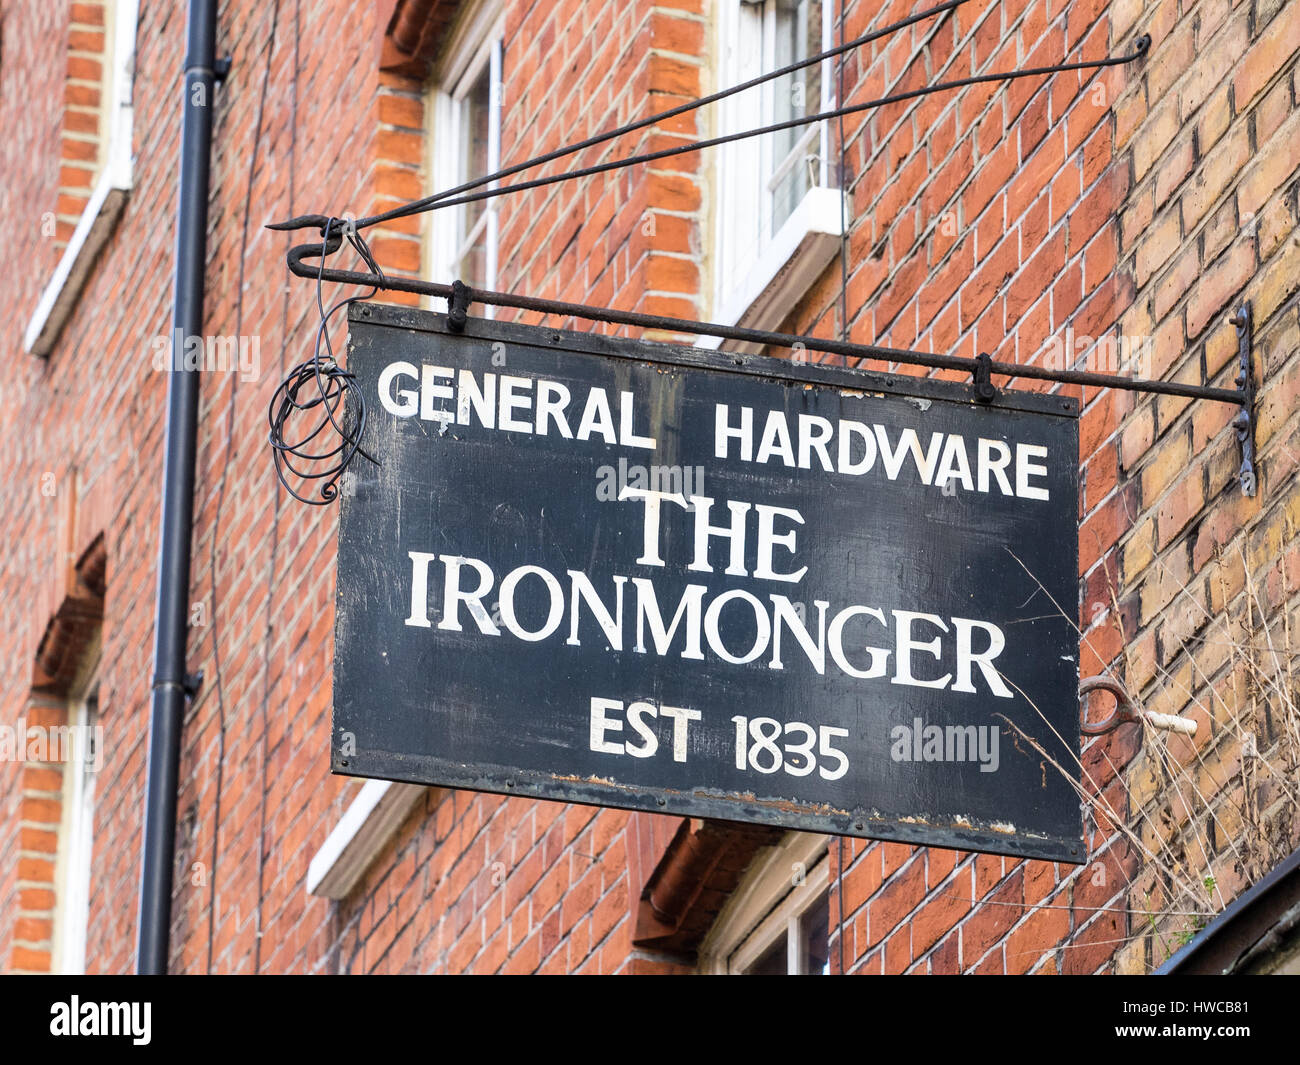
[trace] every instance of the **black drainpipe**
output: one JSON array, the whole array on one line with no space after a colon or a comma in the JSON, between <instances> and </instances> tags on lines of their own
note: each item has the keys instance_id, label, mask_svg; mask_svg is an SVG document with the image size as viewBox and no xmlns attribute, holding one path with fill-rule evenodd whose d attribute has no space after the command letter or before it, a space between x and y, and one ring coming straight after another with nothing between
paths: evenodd
<instances>
[{"instance_id":1,"label":"black drainpipe","mask_svg":"<svg viewBox=\"0 0 1300 1065\"><path fill-rule=\"evenodd\" d=\"M168 375L168 404L155 623L154 668L138 926L137 973L149 975L166 974L168 964L180 746L186 700L197 682L186 673L187 630L199 388L199 370L184 369L184 338L202 336L213 100L217 71L215 44L217 0L190 0L183 90L171 364Z\"/></svg>"}]
</instances>

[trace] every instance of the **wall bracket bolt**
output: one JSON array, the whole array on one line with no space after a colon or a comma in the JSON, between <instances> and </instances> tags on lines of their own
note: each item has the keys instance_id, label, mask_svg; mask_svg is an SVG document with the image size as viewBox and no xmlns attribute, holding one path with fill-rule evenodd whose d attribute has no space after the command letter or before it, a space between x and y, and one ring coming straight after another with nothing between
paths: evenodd
<instances>
[{"instance_id":1,"label":"wall bracket bolt","mask_svg":"<svg viewBox=\"0 0 1300 1065\"><path fill-rule=\"evenodd\" d=\"M1243 397L1241 410L1232 421L1240 445L1242 458L1239 477L1243 493L1249 497L1255 497L1257 490L1257 472L1255 466L1255 418L1256 382L1252 364L1253 318L1250 302L1245 300L1232 320L1237 331L1239 368L1235 384Z\"/></svg>"}]
</instances>

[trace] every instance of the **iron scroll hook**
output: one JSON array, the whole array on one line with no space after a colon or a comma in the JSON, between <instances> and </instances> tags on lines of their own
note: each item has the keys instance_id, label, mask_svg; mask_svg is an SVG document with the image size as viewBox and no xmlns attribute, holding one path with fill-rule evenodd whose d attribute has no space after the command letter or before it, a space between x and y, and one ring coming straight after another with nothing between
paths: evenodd
<instances>
[{"instance_id":1,"label":"iron scroll hook","mask_svg":"<svg viewBox=\"0 0 1300 1065\"><path fill-rule=\"evenodd\" d=\"M1080 731L1086 735L1099 735L1110 731L1122 723L1138 720L1126 690L1119 682L1105 676L1095 676L1081 680L1079 690L1081 706L1080 711ZM1116 701L1114 709L1110 715L1100 722L1091 722L1087 719L1088 697L1096 690L1106 691L1114 695Z\"/></svg>"},{"instance_id":2,"label":"iron scroll hook","mask_svg":"<svg viewBox=\"0 0 1300 1065\"><path fill-rule=\"evenodd\" d=\"M1110 731L1127 722L1140 722L1158 730L1173 732L1194 737L1198 728L1196 720L1170 714L1142 711L1135 708L1129 695L1122 684L1110 677L1100 675L1084 679L1080 684L1080 731L1086 735L1100 735ZM1115 708L1107 718L1098 722L1089 722L1087 718L1088 695L1097 690L1107 691L1116 698Z\"/></svg>"}]
</instances>

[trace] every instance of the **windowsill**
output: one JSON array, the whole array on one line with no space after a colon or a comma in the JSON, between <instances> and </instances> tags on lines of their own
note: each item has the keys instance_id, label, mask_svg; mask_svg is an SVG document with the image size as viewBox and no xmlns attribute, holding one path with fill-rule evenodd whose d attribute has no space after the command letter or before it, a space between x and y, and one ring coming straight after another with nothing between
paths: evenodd
<instances>
[{"instance_id":1,"label":"windowsill","mask_svg":"<svg viewBox=\"0 0 1300 1065\"><path fill-rule=\"evenodd\" d=\"M321 897L338 900L348 896L416 804L429 789L424 786L379 780L368 780L309 864L306 884L308 893Z\"/></svg>"},{"instance_id":2,"label":"windowsill","mask_svg":"<svg viewBox=\"0 0 1300 1065\"><path fill-rule=\"evenodd\" d=\"M731 288L714 320L719 324L765 330L772 330L781 323L838 253L843 230L843 192L838 189L817 187L810 189L737 286ZM759 352L759 345L728 343L728 349L746 353ZM723 342L718 338L702 337L698 346L716 348Z\"/></svg>"},{"instance_id":3,"label":"windowsill","mask_svg":"<svg viewBox=\"0 0 1300 1065\"><path fill-rule=\"evenodd\" d=\"M93 191L66 249L42 294L24 335L24 348L31 354L44 357L50 354L87 281L93 263L115 227L124 207L129 190L129 179L124 182L110 167L102 174Z\"/></svg>"}]
</instances>

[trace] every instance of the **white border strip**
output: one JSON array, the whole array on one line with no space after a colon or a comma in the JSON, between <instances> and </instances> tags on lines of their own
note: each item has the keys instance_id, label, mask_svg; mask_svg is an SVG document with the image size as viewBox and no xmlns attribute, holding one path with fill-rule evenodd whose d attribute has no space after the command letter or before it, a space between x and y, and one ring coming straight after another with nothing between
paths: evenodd
<instances>
[{"instance_id":1,"label":"white border strip","mask_svg":"<svg viewBox=\"0 0 1300 1065\"><path fill-rule=\"evenodd\" d=\"M306 883L308 894L339 900L348 896L415 805L429 790L425 786L369 779L309 864Z\"/></svg>"}]
</instances>

